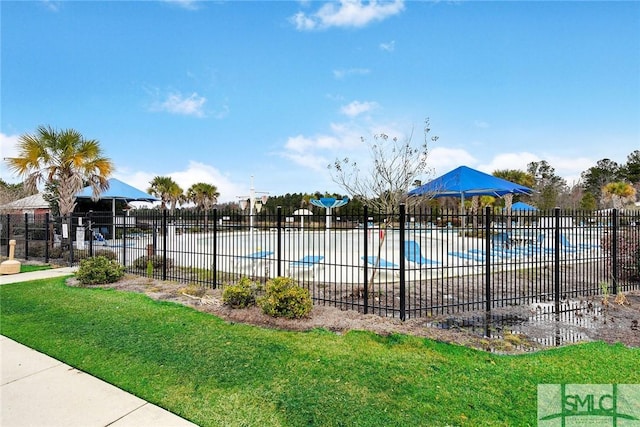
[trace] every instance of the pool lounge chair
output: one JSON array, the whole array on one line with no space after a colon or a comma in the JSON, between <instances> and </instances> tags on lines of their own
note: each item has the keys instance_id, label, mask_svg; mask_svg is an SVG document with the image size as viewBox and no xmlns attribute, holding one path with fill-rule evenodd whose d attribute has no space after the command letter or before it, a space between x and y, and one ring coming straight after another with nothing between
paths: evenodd
<instances>
[{"instance_id":1,"label":"pool lounge chair","mask_svg":"<svg viewBox=\"0 0 640 427\"><path fill-rule=\"evenodd\" d=\"M385 274L394 276L399 277L400 273L398 265L392 262L386 260L382 258L378 258L377 256L370 256L366 257L362 256L361 258L367 265L369 269L374 269L380 272Z\"/></svg>"},{"instance_id":2,"label":"pool lounge chair","mask_svg":"<svg viewBox=\"0 0 640 427\"><path fill-rule=\"evenodd\" d=\"M420 267L418 268L433 266L441 263L424 257L421 252L421 247L416 241L410 240L404 242L405 249L404 256L406 260L411 264L409 265Z\"/></svg>"},{"instance_id":3,"label":"pool lounge chair","mask_svg":"<svg viewBox=\"0 0 640 427\"><path fill-rule=\"evenodd\" d=\"M102 233L95 231L93 233L93 244L96 245L107 245L107 242Z\"/></svg>"},{"instance_id":4,"label":"pool lounge chair","mask_svg":"<svg viewBox=\"0 0 640 427\"><path fill-rule=\"evenodd\" d=\"M310 273L312 278L314 278L318 275L319 269L324 266L320 262L324 260L324 256L312 255L306 255L301 259L297 261L293 261L289 263L289 275L298 274Z\"/></svg>"}]
</instances>

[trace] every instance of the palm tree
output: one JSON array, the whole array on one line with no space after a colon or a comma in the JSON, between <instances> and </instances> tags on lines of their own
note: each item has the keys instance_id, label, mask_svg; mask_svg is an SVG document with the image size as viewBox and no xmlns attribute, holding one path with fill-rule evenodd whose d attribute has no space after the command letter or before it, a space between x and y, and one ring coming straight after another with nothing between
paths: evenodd
<instances>
[{"instance_id":1,"label":"palm tree","mask_svg":"<svg viewBox=\"0 0 640 427\"><path fill-rule=\"evenodd\" d=\"M217 200L220 195L215 185L204 183L195 183L186 191L186 200L195 203L197 209L204 210L205 218L205 231L208 231L208 212L217 202Z\"/></svg>"},{"instance_id":2,"label":"palm tree","mask_svg":"<svg viewBox=\"0 0 640 427\"><path fill-rule=\"evenodd\" d=\"M170 213L173 214L177 203L183 199L183 190L171 177L165 176L157 176L150 182L150 186L147 192L161 199L161 209L166 209L168 203L170 206Z\"/></svg>"},{"instance_id":3,"label":"palm tree","mask_svg":"<svg viewBox=\"0 0 640 427\"><path fill-rule=\"evenodd\" d=\"M613 208L619 209L623 209L623 204L628 200L632 200L636 193L635 188L631 184L624 182L619 181L617 182L613 182L606 185L602 188L602 193L605 198L610 198L612 201Z\"/></svg>"},{"instance_id":4,"label":"palm tree","mask_svg":"<svg viewBox=\"0 0 640 427\"><path fill-rule=\"evenodd\" d=\"M62 216L68 216L74 211L76 204L76 194L87 184L92 186L94 199L98 197L100 193L108 188L108 179L114 168L112 161L103 155L99 142L95 140L87 140L77 131L72 129L56 130L50 127L39 126L35 134L26 134L19 137L18 142L18 157L8 158L7 162L10 169L24 178L25 187L30 191L35 191L40 183L49 184L48 188L53 192L52 197L58 203L59 211Z\"/></svg>"}]
</instances>

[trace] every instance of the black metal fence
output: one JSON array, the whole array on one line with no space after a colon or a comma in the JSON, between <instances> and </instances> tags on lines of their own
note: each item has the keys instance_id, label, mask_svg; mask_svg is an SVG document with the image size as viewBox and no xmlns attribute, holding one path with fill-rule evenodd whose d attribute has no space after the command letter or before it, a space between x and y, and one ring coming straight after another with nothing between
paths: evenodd
<instances>
[{"instance_id":1,"label":"black metal fence","mask_svg":"<svg viewBox=\"0 0 640 427\"><path fill-rule=\"evenodd\" d=\"M474 215L431 209L408 209L402 204L396 212L350 212L345 208L327 218L322 210L311 216L296 216L293 209L278 208L274 211L251 215L237 211L179 212L174 215L159 210L133 211L128 215L89 213L64 219L47 216L3 215L0 221L0 243L8 256L10 239L16 240L16 258L75 265L85 257L101 255L116 259L134 274L213 287L223 286L245 275L263 281L276 276L291 276L309 291L315 303L403 319L479 311L488 313L498 308L539 303L554 305L557 313L562 300L640 288L640 212L610 210L605 212L569 211L562 210L498 213L488 208Z\"/></svg>"}]
</instances>

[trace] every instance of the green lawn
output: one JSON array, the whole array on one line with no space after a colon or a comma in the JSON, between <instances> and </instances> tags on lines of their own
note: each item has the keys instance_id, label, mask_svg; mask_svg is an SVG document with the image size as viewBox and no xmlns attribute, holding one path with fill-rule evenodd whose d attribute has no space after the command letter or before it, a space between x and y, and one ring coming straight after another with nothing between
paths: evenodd
<instances>
[{"instance_id":1,"label":"green lawn","mask_svg":"<svg viewBox=\"0 0 640 427\"><path fill-rule=\"evenodd\" d=\"M218 318L177 304L154 301L143 295L118 291L67 287L63 278L0 286L0 333L96 376L203 426L426 426L465 425L515 426L536 424L536 392L538 383L640 383L640 350L597 343L570 346L526 355L502 356L420 338L398 335L383 337L366 332L355 332L339 335L323 330L298 333L227 323Z\"/></svg>"},{"instance_id":2,"label":"green lawn","mask_svg":"<svg viewBox=\"0 0 640 427\"><path fill-rule=\"evenodd\" d=\"M29 265L21 264L20 269L20 273L23 273L35 271L46 270L51 269L51 265Z\"/></svg>"}]
</instances>

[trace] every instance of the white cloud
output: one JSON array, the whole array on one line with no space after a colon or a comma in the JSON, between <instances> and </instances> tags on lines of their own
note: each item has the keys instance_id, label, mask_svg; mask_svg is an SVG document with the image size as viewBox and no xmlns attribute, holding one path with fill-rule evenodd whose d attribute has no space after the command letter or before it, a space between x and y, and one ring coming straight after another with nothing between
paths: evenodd
<instances>
[{"instance_id":1,"label":"white cloud","mask_svg":"<svg viewBox=\"0 0 640 427\"><path fill-rule=\"evenodd\" d=\"M22 178L13 174L8 168L4 162L4 158L16 157L18 154L18 147L17 149L19 135L5 135L4 133L0 133L0 159L2 159L2 167L0 167L0 178L6 182L11 183L17 183L22 181Z\"/></svg>"},{"instance_id":2,"label":"white cloud","mask_svg":"<svg viewBox=\"0 0 640 427\"><path fill-rule=\"evenodd\" d=\"M346 115L350 117L354 117L366 112L370 111L378 107L378 104L375 102L366 102L354 101L346 105L341 107L341 112Z\"/></svg>"},{"instance_id":3,"label":"white cloud","mask_svg":"<svg viewBox=\"0 0 640 427\"><path fill-rule=\"evenodd\" d=\"M339 80L343 79L352 75L365 75L370 73L370 69L360 68L353 68L349 69L338 69L333 71L333 74L335 78Z\"/></svg>"},{"instance_id":4,"label":"white cloud","mask_svg":"<svg viewBox=\"0 0 640 427\"><path fill-rule=\"evenodd\" d=\"M189 10L197 10L199 7L198 2L199 4L199 0L164 0L164 2Z\"/></svg>"},{"instance_id":5,"label":"white cloud","mask_svg":"<svg viewBox=\"0 0 640 427\"><path fill-rule=\"evenodd\" d=\"M341 0L338 2L329 2L322 5L316 12L307 15L303 12L296 13L290 20L298 30L305 31L335 27L346 27L361 28L372 22L381 21L391 16L401 13L404 9L404 0L395 0L391 2L379 2L375 0L371 0L367 2L360 0Z\"/></svg>"},{"instance_id":6,"label":"white cloud","mask_svg":"<svg viewBox=\"0 0 640 427\"><path fill-rule=\"evenodd\" d=\"M486 173L491 173L497 170L519 170L526 171L528 163L540 161L540 157L535 154L527 152L521 152L519 153L505 153L496 155L489 163L485 164L477 165L476 168Z\"/></svg>"},{"instance_id":7,"label":"white cloud","mask_svg":"<svg viewBox=\"0 0 640 427\"><path fill-rule=\"evenodd\" d=\"M464 165L473 167L477 160L469 153L463 149L455 149L443 147L435 147L431 149L430 148L427 160L429 167L434 169L436 176L441 175L459 166Z\"/></svg>"},{"instance_id":8,"label":"white cloud","mask_svg":"<svg viewBox=\"0 0 640 427\"><path fill-rule=\"evenodd\" d=\"M186 115L198 117L206 117L203 108L207 100L206 98L201 96L194 92L189 96L185 97L180 92L174 92L169 94L168 94L164 100L154 102L151 107L151 111L161 111L173 114Z\"/></svg>"},{"instance_id":9,"label":"white cloud","mask_svg":"<svg viewBox=\"0 0 640 427\"><path fill-rule=\"evenodd\" d=\"M59 1L46 0L42 0L42 4L48 9L53 12L57 12L60 10L61 6L61 2Z\"/></svg>"},{"instance_id":10,"label":"white cloud","mask_svg":"<svg viewBox=\"0 0 640 427\"><path fill-rule=\"evenodd\" d=\"M327 172L327 166L330 162L327 158L315 154L307 153L303 154L293 153L284 153L284 157L292 161L296 164L305 168L313 171L317 173L326 174Z\"/></svg>"},{"instance_id":11,"label":"white cloud","mask_svg":"<svg viewBox=\"0 0 640 427\"><path fill-rule=\"evenodd\" d=\"M395 49L395 41L390 41L392 42L385 43L381 43L379 46L381 50L389 52L393 52Z\"/></svg>"}]
</instances>

